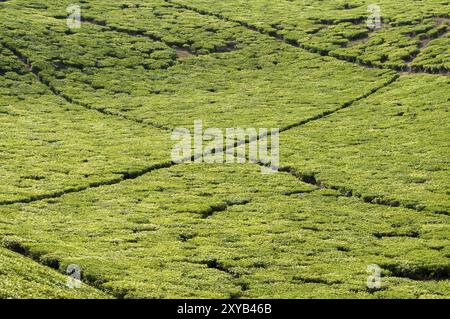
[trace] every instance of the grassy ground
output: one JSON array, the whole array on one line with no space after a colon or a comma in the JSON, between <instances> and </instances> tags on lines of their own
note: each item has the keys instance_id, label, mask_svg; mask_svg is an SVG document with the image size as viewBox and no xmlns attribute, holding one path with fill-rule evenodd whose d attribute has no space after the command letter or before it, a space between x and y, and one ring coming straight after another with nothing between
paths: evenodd
<instances>
[{"instance_id":1,"label":"grassy ground","mask_svg":"<svg viewBox=\"0 0 450 319\"><path fill-rule=\"evenodd\" d=\"M11 0L0 2L0 174L0 297L5 298L440 298L450 298L449 140L449 5L441 1L378 1L382 12L382 28L372 31L366 26L368 1L205 1L201 0L113 1L82 1L82 29L69 30L66 25L66 7L72 1L33 1ZM280 128L281 168L277 174L262 175L258 164L176 164L171 161L171 131L177 127L192 128L194 120L202 120L204 127ZM69 264L80 265L83 283L81 289L68 289L66 271ZM381 289L367 288L367 266L375 263L381 267Z\"/></svg>"}]
</instances>

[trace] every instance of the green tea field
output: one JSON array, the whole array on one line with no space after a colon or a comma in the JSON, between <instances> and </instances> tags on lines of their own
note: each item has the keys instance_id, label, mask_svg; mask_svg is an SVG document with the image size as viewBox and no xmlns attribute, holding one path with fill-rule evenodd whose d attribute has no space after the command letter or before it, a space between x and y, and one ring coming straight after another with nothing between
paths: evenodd
<instances>
[{"instance_id":1,"label":"green tea field","mask_svg":"<svg viewBox=\"0 0 450 319\"><path fill-rule=\"evenodd\" d=\"M272 298L293 299L450 299L450 2L439 0L201 0L0 0L0 298L24 299L85 298L169 299L176 298L248 299ZM246 133L229 138L229 131ZM252 150L260 155L253 159Z\"/></svg>"}]
</instances>

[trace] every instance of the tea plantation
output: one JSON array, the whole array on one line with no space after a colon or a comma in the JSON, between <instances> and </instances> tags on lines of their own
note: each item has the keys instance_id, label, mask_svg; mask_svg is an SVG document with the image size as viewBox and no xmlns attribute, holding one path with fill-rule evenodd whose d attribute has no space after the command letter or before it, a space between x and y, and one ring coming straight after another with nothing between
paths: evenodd
<instances>
[{"instance_id":1,"label":"tea plantation","mask_svg":"<svg viewBox=\"0 0 450 319\"><path fill-rule=\"evenodd\" d=\"M441 0L411 1L378 0L380 26L373 28L368 25L372 0L249 0L164 0L144 1L0 0L0 274L0 298L450 298L450 35L450 3ZM172 132L179 127L191 130L198 119L206 128L279 128L280 166L276 174L261 174L262 162L214 164L172 161ZM67 7L75 4L81 8L81 28L69 28ZM69 264L81 268L81 286L71 287ZM380 286L370 286L371 267L379 268ZM233 155L239 145L219 150ZM257 141L248 139L244 144L249 150Z\"/></svg>"}]
</instances>

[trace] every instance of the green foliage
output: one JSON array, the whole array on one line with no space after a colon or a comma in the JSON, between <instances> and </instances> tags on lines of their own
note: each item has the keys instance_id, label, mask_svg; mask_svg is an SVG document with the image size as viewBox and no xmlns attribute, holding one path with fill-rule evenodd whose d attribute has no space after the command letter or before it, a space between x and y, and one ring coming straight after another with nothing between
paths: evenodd
<instances>
[{"instance_id":1,"label":"green foliage","mask_svg":"<svg viewBox=\"0 0 450 319\"><path fill-rule=\"evenodd\" d=\"M19 298L23 299L36 298L42 299L57 298L109 298L108 295L89 286L84 284L78 289L72 289L67 286L67 277L54 270L49 270L48 267L42 266L27 258L3 248L0 248L0 298Z\"/></svg>"},{"instance_id":2,"label":"green foliage","mask_svg":"<svg viewBox=\"0 0 450 319\"><path fill-rule=\"evenodd\" d=\"M282 298L327 297L386 297L393 295L398 297L445 296L448 292L448 280L429 282L423 280L448 278L448 249L444 247L450 231L447 216L362 203L357 199L325 196L286 173L271 175L261 175L256 165L200 165L190 164L156 171L135 180L65 196L61 198L27 205L15 205L3 208L1 232L10 234L41 261L49 255L58 261L61 270L73 263L80 265L86 281L118 297L134 298L207 297L278 297ZM371 262L383 266L383 291L370 292L365 289L367 277L366 268ZM432 269L441 269L436 278ZM308 187L312 192L304 192Z\"/></svg>"},{"instance_id":3,"label":"green foliage","mask_svg":"<svg viewBox=\"0 0 450 319\"><path fill-rule=\"evenodd\" d=\"M27 73L11 52L3 48L0 52L1 62L10 61L7 71L0 79L0 127L1 174L3 182L0 186L0 202L5 202L36 198L45 195L62 193L121 178L125 172L138 170L163 162L170 161L170 148L166 147L171 134L134 123L130 123L114 117L100 114L69 103L57 96Z\"/></svg>"},{"instance_id":4,"label":"green foliage","mask_svg":"<svg viewBox=\"0 0 450 319\"><path fill-rule=\"evenodd\" d=\"M358 67L318 56L279 43L270 38L230 23L230 36L221 35L226 41L235 40L237 49L230 52L218 52L208 55L173 61L174 55L168 54L174 50L163 44L141 37L115 32L103 32L101 27L87 23L74 35L65 35L65 20L50 18L43 21L40 14L23 14L19 11L14 11L19 18L4 19L1 23L12 30L5 33L5 40L27 57L38 73L64 94L93 108L117 112L141 121L149 121L165 127L191 127L195 119L201 119L206 126L221 127L257 126L262 127L284 127L292 124L292 118L299 121L336 108L347 101L358 97L385 82L393 74L382 70L362 70ZM225 23L215 18L188 13L191 18L189 22L179 21L183 27L190 24L221 28ZM27 38L15 38L18 19L35 26ZM131 57L145 54L134 49L145 44L161 49L150 54L145 60ZM168 56L163 67L155 53ZM165 8L173 19L177 16L178 10ZM120 15L120 28L126 27L124 17ZM148 16L147 23L156 23L155 19ZM150 11L143 10L139 15L150 15ZM283 105L282 111L275 105ZM167 69L167 64L176 63ZM155 65L154 69L146 66ZM214 19L214 25L209 24Z\"/></svg>"},{"instance_id":5,"label":"green foliage","mask_svg":"<svg viewBox=\"0 0 450 319\"><path fill-rule=\"evenodd\" d=\"M0 54L0 298L450 298L450 290L448 130L449 80L448 3L440 1L381 1L383 27L372 31L366 25L368 1L232 0L81 1L82 28L70 31L66 24L68 0L8 0L0 8ZM176 127L192 128L194 120L202 120L204 128L280 128L281 170L276 174L262 175L257 164L200 165L171 163L171 130ZM81 289L68 289L66 271L70 264L80 265L83 284ZM368 265L377 264L382 268L380 290L367 288Z\"/></svg>"},{"instance_id":6,"label":"green foliage","mask_svg":"<svg viewBox=\"0 0 450 319\"><path fill-rule=\"evenodd\" d=\"M435 40L430 48L427 48L427 63L413 61L418 53L428 41L441 36L449 30L449 17L450 7L448 3L435 0L423 2L382 0L375 3L381 8L382 28L370 31L366 23L371 14L368 10L373 1L363 0L350 2L330 0L307 3L303 0L285 1L276 1L264 0L250 1L171 0L170 3L184 5L214 13L255 26L269 33L275 33L290 41L296 41L316 51L328 53L333 56L370 65L384 66L396 69L407 69L413 60L412 66L434 72L449 71L449 49L448 42Z\"/></svg>"},{"instance_id":7,"label":"green foliage","mask_svg":"<svg viewBox=\"0 0 450 319\"><path fill-rule=\"evenodd\" d=\"M447 77L437 77L430 75L404 76L385 89L328 118L288 131L281 135L281 162L300 171L308 171L317 172L316 178L321 182L345 189L351 189L358 192L364 198L382 198L387 201L396 199L399 205L449 214L450 206L448 195L448 154L449 140L448 119L450 91L442 88L450 86Z\"/></svg>"}]
</instances>

